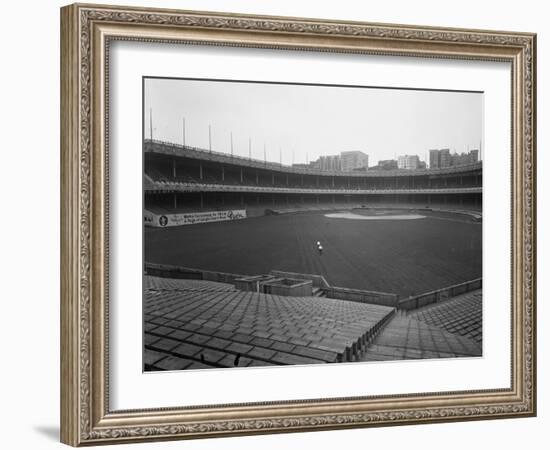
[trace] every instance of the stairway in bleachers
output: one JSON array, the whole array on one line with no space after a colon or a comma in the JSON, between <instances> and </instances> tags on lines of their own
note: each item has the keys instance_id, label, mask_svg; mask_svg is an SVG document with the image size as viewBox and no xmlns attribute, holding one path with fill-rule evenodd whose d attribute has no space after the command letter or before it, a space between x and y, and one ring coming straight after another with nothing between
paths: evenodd
<instances>
[{"instance_id":1,"label":"stairway in bleachers","mask_svg":"<svg viewBox=\"0 0 550 450\"><path fill-rule=\"evenodd\" d=\"M360 360L365 361L372 361L417 359L467 357L482 356L481 344L467 337L451 333L443 329L398 313L380 332L367 349L366 353Z\"/></svg>"},{"instance_id":2,"label":"stairway in bleachers","mask_svg":"<svg viewBox=\"0 0 550 450\"><path fill-rule=\"evenodd\" d=\"M453 297L440 303L428 305L418 309L407 312L401 312L388 322L368 348L362 360L369 361L404 359L415 359L474 356L482 356L482 293L481 289Z\"/></svg>"},{"instance_id":3,"label":"stairway in bleachers","mask_svg":"<svg viewBox=\"0 0 550 450\"><path fill-rule=\"evenodd\" d=\"M321 289L317 287L313 287L312 291L312 295L316 297L326 297L326 293Z\"/></svg>"}]
</instances>

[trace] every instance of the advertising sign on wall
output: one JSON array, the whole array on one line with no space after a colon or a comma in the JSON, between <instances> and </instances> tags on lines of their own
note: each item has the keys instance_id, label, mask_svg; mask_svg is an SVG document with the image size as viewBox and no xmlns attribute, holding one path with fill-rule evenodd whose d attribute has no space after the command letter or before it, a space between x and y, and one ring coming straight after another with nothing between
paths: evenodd
<instances>
[{"instance_id":1,"label":"advertising sign on wall","mask_svg":"<svg viewBox=\"0 0 550 450\"><path fill-rule=\"evenodd\" d=\"M185 213L173 214L156 214L149 211L144 211L144 222L146 226L163 227L187 225L201 223L235 220L246 218L246 210L241 210L212 211L206 212Z\"/></svg>"}]
</instances>

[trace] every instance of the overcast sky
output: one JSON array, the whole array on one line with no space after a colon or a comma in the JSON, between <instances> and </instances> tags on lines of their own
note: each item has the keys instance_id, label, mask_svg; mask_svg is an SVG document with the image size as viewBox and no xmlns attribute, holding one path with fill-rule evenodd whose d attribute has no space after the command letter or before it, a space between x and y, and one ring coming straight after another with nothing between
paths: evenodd
<instances>
[{"instance_id":1,"label":"overcast sky","mask_svg":"<svg viewBox=\"0 0 550 450\"><path fill-rule=\"evenodd\" d=\"M144 129L145 137L150 138L150 114L152 110L153 138L182 144L184 117L186 125L186 144L207 149L209 145L208 126L212 128L212 150L231 153L230 133L233 133L234 154L248 157L249 137L252 142L252 158L264 159L264 142L268 161L279 162L281 151L283 164L303 163L317 159L320 155L335 155L342 151L359 150L369 155L369 165L376 165L378 160L391 159L403 154L417 154L421 160L426 160L428 149L448 148L459 153L479 147L482 139L483 113L483 93L474 93L347 87L315 86L163 79L145 79Z\"/></svg>"}]
</instances>

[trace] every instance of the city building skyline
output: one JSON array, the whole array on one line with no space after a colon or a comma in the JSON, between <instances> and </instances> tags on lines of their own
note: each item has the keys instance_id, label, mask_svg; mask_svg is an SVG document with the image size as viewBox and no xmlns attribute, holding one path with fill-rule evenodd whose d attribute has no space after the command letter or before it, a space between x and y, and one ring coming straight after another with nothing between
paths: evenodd
<instances>
[{"instance_id":1,"label":"city building skyline","mask_svg":"<svg viewBox=\"0 0 550 450\"><path fill-rule=\"evenodd\" d=\"M369 155L361 151L343 151L336 155L332 155L320 156L317 160L309 162L309 164L294 164L295 167L302 167L300 166L308 167L325 171L340 171L347 172L360 169L368 170Z\"/></svg>"},{"instance_id":2,"label":"city building skyline","mask_svg":"<svg viewBox=\"0 0 550 450\"><path fill-rule=\"evenodd\" d=\"M361 151L342 151L340 155L342 167L342 172L351 171L361 169L368 169L369 156Z\"/></svg>"},{"instance_id":3,"label":"city building skyline","mask_svg":"<svg viewBox=\"0 0 550 450\"><path fill-rule=\"evenodd\" d=\"M328 155L324 156L320 156L316 161L311 161L308 166L310 167L325 171L338 171L342 170L342 167L340 155Z\"/></svg>"},{"instance_id":4,"label":"city building skyline","mask_svg":"<svg viewBox=\"0 0 550 450\"><path fill-rule=\"evenodd\" d=\"M442 149L431 149L429 152L429 168L444 168L452 166L457 166L471 164L479 161L479 149L474 149L470 150L466 153L464 152L459 154L455 151L451 154L449 148Z\"/></svg>"},{"instance_id":5,"label":"city building skyline","mask_svg":"<svg viewBox=\"0 0 550 450\"><path fill-rule=\"evenodd\" d=\"M398 165L397 160L393 159L388 159L390 160L381 160L377 162L379 163L375 166L370 167L369 170L396 170L398 169Z\"/></svg>"},{"instance_id":6,"label":"city building skyline","mask_svg":"<svg viewBox=\"0 0 550 450\"><path fill-rule=\"evenodd\" d=\"M422 165L418 155L402 155L398 157L398 169L414 170L426 167L425 163Z\"/></svg>"}]
</instances>

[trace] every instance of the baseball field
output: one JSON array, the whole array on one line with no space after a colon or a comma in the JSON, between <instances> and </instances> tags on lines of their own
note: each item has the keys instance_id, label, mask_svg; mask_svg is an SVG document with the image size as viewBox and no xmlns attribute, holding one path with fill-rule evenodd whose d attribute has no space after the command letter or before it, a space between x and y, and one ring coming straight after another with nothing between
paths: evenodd
<instances>
[{"instance_id":1,"label":"baseball field","mask_svg":"<svg viewBox=\"0 0 550 450\"><path fill-rule=\"evenodd\" d=\"M367 214L357 211L328 214L318 212L264 216L232 221L209 223L167 228L144 228L145 262L176 265L200 269L242 274L262 274L277 270L323 275L331 285L395 293L405 296L421 293L469 280L482 276L482 225L465 216L446 213L426 213L412 214L401 212ZM318 252L317 241L322 243L323 253Z\"/></svg>"}]
</instances>

